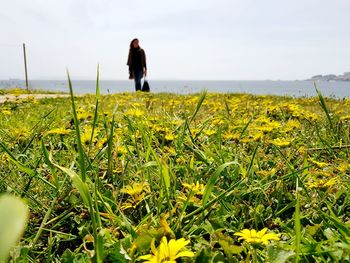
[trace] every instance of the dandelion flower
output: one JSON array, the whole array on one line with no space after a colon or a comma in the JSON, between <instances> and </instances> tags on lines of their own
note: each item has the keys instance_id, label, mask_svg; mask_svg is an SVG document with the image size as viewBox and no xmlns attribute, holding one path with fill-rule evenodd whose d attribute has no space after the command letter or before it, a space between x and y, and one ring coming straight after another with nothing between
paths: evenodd
<instances>
[{"instance_id":1,"label":"dandelion flower","mask_svg":"<svg viewBox=\"0 0 350 263\"><path fill-rule=\"evenodd\" d=\"M137 109L130 109L126 111L125 114L126 115L138 117L142 116L146 113L144 111Z\"/></svg>"},{"instance_id":2,"label":"dandelion flower","mask_svg":"<svg viewBox=\"0 0 350 263\"><path fill-rule=\"evenodd\" d=\"M12 113L10 109L3 109L2 111L2 115L3 114L8 116L12 114L10 113Z\"/></svg>"},{"instance_id":3,"label":"dandelion flower","mask_svg":"<svg viewBox=\"0 0 350 263\"><path fill-rule=\"evenodd\" d=\"M193 182L192 184L182 183L183 186L187 189L191 191L192 191L193 194L203 195L205 187L205 185L203 184L199 184L198 180L195 185Z\"/></svg>"},{"instance_id":4,"label":"dandelion flower","mask_svg":"<svg viewBox=\"0 0 350 263\"><path fill-rule=\"evenodd\" d=\"M175 138L173 134L171 133L167 133L165 136L165 140L169 141L173 141Z\"/></svg>"},{"instance_id":5,"label":"dandelion flower","mask_svg":"<svg viewBox=\"0 0 350 263\"><path fill-rule=\"evenodd\" d=\"M272 139L271 143L276 146L281 147L285 147L290 145L293 141L293 139L285 139L277 138L273 140Z\"/></svg>"},{"instance_id":6,"label":"dandelion flower","mask_svg":"<svg viewBox=\"0 0 350 263\"><path fill-rule=\"evenodd\" d=\"M324 168L328 166L328 163L324 162L320 162L312 159L309 159L310 162L314 164L319 168Z\"/></svg>"},{"instance_id":7,"label":"dandelion flower","mask_svg":"<svg viewBox=\"0 0 350 263\"><path fill-rule=\"evenodd\" d=\"M149 192L149 187L148 183L139 183L135 182L131 185L127 185L120 191L123 193L125 193L133 197L141 194L143 191L148 192Z\"/></svg>"},{"instance_id":8,"label":"dandelion flower","mask_svg":"<svg viewBox=\"0 0 350 263\"><path fill-rule=\"evenodd\" d=\"M151 248L152 254L141 256L137 259L147 260L144 262L151 263L160 263L164 262L169 263L176 263L176 259L182 257L193 257L194 253L191 251L185 249L185 246L191 241L187 241L183 238L177 240L173 239L172 239L168 242L166 237L162 237L160 245L156 248L155 245L155 240L153 239L151 244Z\"/></svg>"},{"instance_id":9,"label":"dandelion flower","mask_svg":"<svg viewBox=\"0 0 350 263\"><path fill-rule=\"evenodd\" d=\"M238 240L242 240L242 239L249 243L253 245L261 244L268 245L268 243L270 240L274 240L278 241L279 239L278 235L274 233L267 233L266 235L267 229L268 228L265 228L260 231L257 232L256 230L252 229L253 230L245 229L243 230L234 234L234 235L239 236Z\"/></svg>"},{"instance_id":10,"label":"dandelion flower","mask_svg":"<svg viewBox=\"0 0 350 263\"><path fill-rule=\"evenodd\" d=\"M217 133L216 132L215 130L207 129L203 131L205 135L209 136L209 137Z\"/></svg>"},{"instance_id":11,"label":"dandelion flower","mask_svg":"<svg viewBox=\"0 0 350 263\"><path fill-rule=\"evenodd\" d=\"M46 132L46 135L52 134L65 135L69 134L70 132L71 131L64 128L56 128L58 129L53 129Z\"/></svg>"},{"instance_id":12,"label":"dandelion flower","mask_svg":"<svg viewBox=\"0 0 350 263\"><path fill-rule=\"evenodd\" d=\"M313 181L307 182L308 187L311 188L330 188L340 183L339 179L336 177L334 177L330 179L317 179Z\"/></svg>"},{"instance_id":13,"label":"dandelion flower","mask_svg":"<svg viewBox=\"0 0 350 263\"><path fill-rule=\"evenodd\" d=\"M130 197L125 201L121 207L122 211L123 210L130 208L134 208L147 197L150 190L148 183L139 183L135 182L131 185L128 185L124 187L121 191L121 192L129 195Z\"/></svg>"}]
</instances>

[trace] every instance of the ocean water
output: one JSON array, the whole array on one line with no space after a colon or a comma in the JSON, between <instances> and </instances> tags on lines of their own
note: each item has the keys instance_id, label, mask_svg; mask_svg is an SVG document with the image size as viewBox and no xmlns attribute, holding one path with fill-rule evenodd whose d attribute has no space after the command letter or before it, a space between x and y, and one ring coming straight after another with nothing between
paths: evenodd
<instances>
[{"instance_id":1,"label":"ocean water","mask_svg":"<svg viewBox=\"0 0 350 263\"><path fill-rule=\"evenodd\" d=\"M209 92L230 93L245 93L261 95L284 95L296 97L308 97L317 96L313 81L243 81L183 80L151 80L150 78L149 83L151 88L151 92L158 93L164 92L169 93L186 94L197 93L205 89ZM321 91L324 96L340 98L350 97L350 82L336 82L316 81L317 88ZM106 94L111 93L130 92L134 92L134 83L130 80L100 80L101 93ZM29 82L32 89L41 89L53 91L58 91L69 92L67 80L33 80ZM73 89L76 94L95 93L96 82L93 80L72 80ZM0 88L19 87L25 87L25 82L22 80L0 80Z\"/></svg>"}]
</instances>

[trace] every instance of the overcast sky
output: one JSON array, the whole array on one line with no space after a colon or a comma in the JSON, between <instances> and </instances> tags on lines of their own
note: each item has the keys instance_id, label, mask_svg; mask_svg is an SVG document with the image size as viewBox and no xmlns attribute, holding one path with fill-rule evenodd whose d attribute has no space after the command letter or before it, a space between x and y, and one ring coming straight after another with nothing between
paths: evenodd
<instances>
[{"instance_id":1,"label":"overcast sky","mask_svg":"<svg viewBox=\"0 0 350 263\"><path fill-rule=\"evenodd\" d=\"M140 45L146 53L150 79L254 80L265 79L304 79L316 74L334 73L339 74L350 70L350 0L295 0L291 1L271 0L137 0L130 1L110 0L2 0L0 12L0 79L23 78L22 42L26 43L30 79L65 79L65 71L67 67L74 79L94 79L96 74L96 65L100 63L102 79L128 79L126 62L130 40L136 37L140 39Z\"/></svg>"}]
</instances>

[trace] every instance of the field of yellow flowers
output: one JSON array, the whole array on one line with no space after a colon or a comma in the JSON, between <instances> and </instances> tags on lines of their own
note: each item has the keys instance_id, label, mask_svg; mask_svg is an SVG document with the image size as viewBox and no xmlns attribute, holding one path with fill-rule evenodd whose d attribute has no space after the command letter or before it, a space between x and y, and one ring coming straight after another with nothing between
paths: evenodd
<instances>
[{"instance_id":1,"label":"field of yellow flowers","mask_svg":"<svg viewBox=\"0 0 350 263\"><path fill-rule=\"evenodd\" d=\"M299 98L249 95L245 94L210 94L204 93L189 95L130 93L36 100L29 98L0 105L0 193L6 192L21 198L29 206L29 217L24 234L9 256L12 262L255 262L350 262L350 188L348 159L350 155L350 99L329 99L316 92L314 98Z\"/></svg>"}]
</instances>

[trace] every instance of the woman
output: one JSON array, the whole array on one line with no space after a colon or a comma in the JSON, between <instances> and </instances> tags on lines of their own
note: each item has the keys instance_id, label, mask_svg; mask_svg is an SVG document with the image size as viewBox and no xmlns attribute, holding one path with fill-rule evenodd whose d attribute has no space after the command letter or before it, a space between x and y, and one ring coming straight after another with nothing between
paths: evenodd
<instances>
[{"instance_id":1,"label":"woman","mask_svg":"<svg viewBox=\"0 0 350 263\"><path fill-rule=\"evenodd\" d=\"M146 58L144 50L140 48L138 39L133 39L130 44L130 48L129 52L127 65L129 66L129 79L134 79L135 83L135 87L136 91L141 90L141 80L143 76L143 75L147 76L147 73Z\"/></svg>"}]
</instances>

